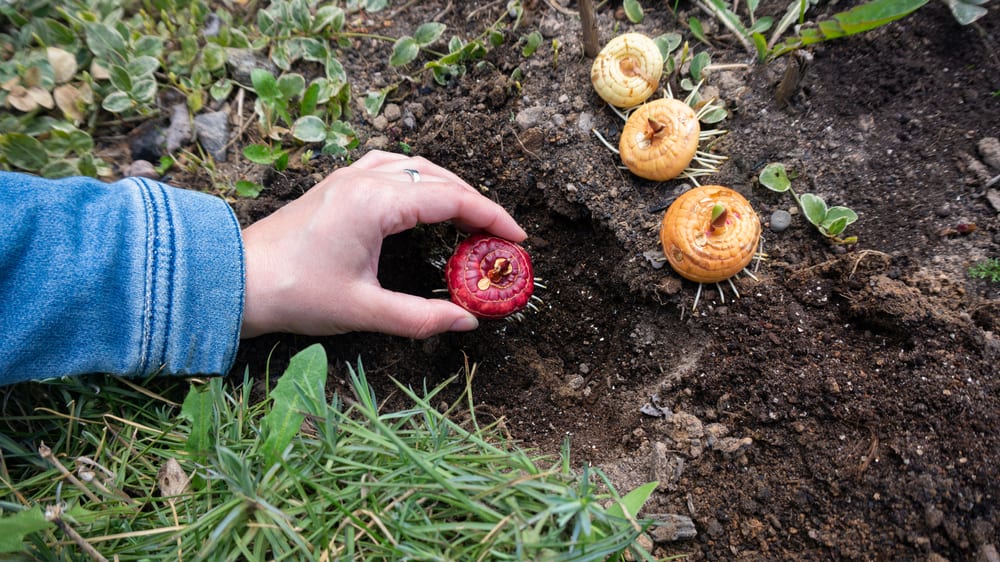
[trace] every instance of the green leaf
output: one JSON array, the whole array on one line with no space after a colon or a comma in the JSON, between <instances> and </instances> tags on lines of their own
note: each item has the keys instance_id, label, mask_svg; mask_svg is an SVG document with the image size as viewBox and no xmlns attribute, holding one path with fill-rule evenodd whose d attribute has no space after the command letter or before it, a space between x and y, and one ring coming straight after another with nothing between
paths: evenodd
<instances>
[{"instance_id":1,"label":"green leaf","mask_svg":"<svg viewBox=\"0 0 1000 562\"><path fill-rule=\"evenodd\" d=\"M233 81L227 78L223 78L212 84L209 91L211 96L214 100L219 101L226 99L230 94L234 86Z\"/></svg>"},{"instance_id":2,"label":"green leaf","mask_svg":"<svg viewBox=\"0 0 1000 562\"><path fill-rule=\"evenodd\" d=\"M625 518L626 510L630 518L636 518L641 509L658 485L659 481L654 481L642 485L634 489L624 496L621 501L613 504L607 509L607 514L612 516Z\"/></svg>"},{"instance_id":3,"label":"green leaf","mask_svg":"<svg viewBox=\"0 0 1000 562\"><path fill-rule=\"evenodd\" d=\"M340 156L346 155L347 149L354 149L359 143L356 132L351 128L350 124L344 121L335 121L330 126L328 132L327 141L322 150L322 154L332 154Z\"/></svg>"},{"instance_id":4,"label":"green leaf","mask_svg":"<svg viewBox=\"0 0 1000 562\"><path fill-rule=\"evenodd\" d=\"M135 56L147 56L155 58L159 58L163 52L164 46L164 41L161 37L145 35L134 42L132 49Z\"/></svg>"},{"instance_id":5,"label":"green leaf","mask_svg":"<svg viewBox=\"0 0 1000 562\"><path fill-rule=\"evenodd\" d=\"M268 165L272 164L277 160L280 150L274 150L269 146L261 144L254 144L244 147L243 152L244 156L253 163Z\"/></svg>"},{"instance_id":6,"label":"green leaf","mask_svg":"<svg viewBox=\"0 0 1000 562\"><path fill-rule=\"evenodd\" d=\"M626 15L630 22L635 23L641 23L644 16L642 7L638 1L639 0L624 0L623 7Z\"/></svg>"},{"instance_id":7,"label":"green leaf","mask_svg":"<svg viewBox=\"0 0 1000 562\"><path fill-rule=\"evenodd\" d=\"M267 102L272 103L279 101L281 94L276 79L269 71L258 68L254 68L251 73L251 80L254 90L261 99Z\"/></svg>"},{"instance_id":8,"label":"green leaf","mask_svg":"<svg viewBox=\"0 0 1000 562\"><path fill-rule=\"evenodd\" d=\"M303 59L314 62L323 63L326 61L330 54L326 44L315 39L311 38L299 38L298 44Z\"/></svg>"},{"instance_id":9,"label":"green leaf","mask_svg":"<svg viewBox=\"0 0 1000 562\"><path fill-rule=\"evenodd\" d=\"M364 106L369 116L377 116L381 108L389 91L387 88L379 91L369 91L366 95L364 101Z\"/></svg>"},{"instance_id":10,"label":"green leaf","mask_svg":"<svg viewBox=\"0 0 1000 562\"><path fill-rule=\"evenodd\" d=\"M759 5L760 0L747 0L747 10L752 17L755 13Z\"/></svg>"},{"instance_id":11,"label":"green leaf","mask_svg":"<svg viewBox=\"0 0 1000 562\"><path fill-rule=\"evenodd\" d=\"M765 37L760 33L754 33L751 38L757 52L759 62L763 62L766 60L768 52L767 41Z\"/></svg>"},{"instance_id":12,"label":"green leaf","mask_svg":"<svg viewBox=\"0 0 1000 562\"><path fill-rule=\"evenodd\" d=\"M846 219L846 225L849 225L857 221L858 216L852 209L841 206L833 206L828 209L826 213L826 220L828 221L835 220L842 217Z\"/></svg>"},{"instance_id":13,"label":"green leaf","mask_svg":"<svg viewBox=\"0 0 1000 562\"><path fill-rule=\"evenodd\" d=\"M296 120L292 126L292 134L294 138L304 142L320 142L325 141L327 132L325 123L319 117L312 115L306 115Z\"/></svg>"},{"instance_id":14,"label":"green leaf","mask_svg":"<svg viewBox=\"0 0 1000 562\"><path fill-rule=\"evenodd\" d=\"M24 552L24 542L27 535L53 527L53 523L46 520L40 505L32 508L23 510L14 514L0 518L0 527L3 531L0 535L0 553L7 553Z\"/></svg>"},{"instance_id":15,"label":"green leaf","mask_svg":"<svg viewBox=\"0 0 1000 562\"><path fill-rule=\"evenodd\" d=\"M287 168L289 160L288 151L283 150L276 153L276 157L273 165L276 171L283 171Z\"/></svg>"},{"instance_id":16,"label":"green leaf","mask_svg":"<svg viewBox=\"0 0 1000 562\"><path fill-rule=\"evenodd\" d=\"M151 79L143 79L135 82L131 92L131 97L138 102L145 104L149 104L153 102L157 91L157 84L155 80Z\"/></svg>"},{"instance_id":17,"label":"green leaf","mask_svg":"<svg viewBox=\"0 0 1000 562\"><path fill-rule=\"evenodd\" d=\"M0 136L0 153L8 163L17 168L28 171L37 171L47 164L48 156L41 142L31 136L15 132Z\"/></svg>"},{"instance_id":18,"label":"green leaf","mask_svg":"<svg viewBox=\"0 0 1000 562\"><path fill-rule=\"evenodd\" d=\"M828 236L837 236L843 232L847 225L847 218L842 216L831 221L828 217L819 227L822 233Z\"/></svg>"},{"instance_id":19,"label":"green leaf","mask_svg":"<svg viewBox=\"0 0 1000 562\"><path fill-rule=\"evenodd\" d=\"M345 13L342 8L335 6L327 5L319 8L313 18L312 28L314 32L320 32L327 28L329 32L335 33L340 31L343 26L345 18Z\"/></svg>"},{"instance_id":20,"label":"green leaf","mask_svg":"<svg viewBox=\"0 0 1000 562\"><path fill-rule=\"evenodd\" d=\"M833 16L834 20L838 23L844 35L851 35L874 29L906 16L926 4L928 0L873 0L873 1L856 7L852 9Z\"/></svg>"},{"instance_id":21,"label":"green leaf","mask_svg":"<svg viewBox=\"0 0 1000 562\"><path fill-rule=\"evenodd\" d=\"M699 19L695 17L691 17L689 20L689 27L693 36L700 41L707 44L709 43L704 33L703 27Z\"/></svg>"},{"instance_id":22,"label":"green leaf","mask_svg":"<svg viewBox=\"0 0 1000 562\"><path fill-rule=\"evenodd\" d=\"M739 18L729 7L729 5L723 0L708 0L709 4L714 8L714 15L724 23L728 27L734 30L744 37L749 35L748 31Z\"/></svg>"},{"instance_id":23,"label":"green leaf","mask_svg":"<svg viewBox=\"0 0 1000 562\"><path fill-rule=\"evenodd\" d=\"M112 65L109 70L109 76L111 84L119 91L127 93L132 89L133 85L132 76L125 67L117 65Z\"/></svg>"},{"instance_id":24,"label":"green leaf","mask_svg":"<svg viewBox=\"0 0 1000 562\"><path fill-rule=\"evenodd\" d=\"M129 110L133 107L133 102L125 92L114 92L105 97L102 103L102 107L106 110L113 113L122 113Z\"/></svg>"},{"instance_id":25,"label":"green leaf","mask_svg":"<svg viewBox=\"0 0 1000 562\"><path fill-rule=\"evenodd\" d=\"M978 4L985 3L985 0L978 1L976 0L946 0L947 3L956 21L962 25L969 25L988 13L987 9Z\"/></svg>"},{"instance_id":26,"label":"green leaf","mask_svg":"<svg viewBox=\"0 0 1000 562\"><path fill-rule=\"evenodd\" d=\"M277 81L277 86L281 93L282 99L288 100L293 98L300 97L305 92L305 79L301 74L293 73L289 73L281 76Z\"/></svg>"},{"instance_id":27,"label":"green leaf","mask_svg":"<svg viewBox=\"0 0 1000 562\"><path fill-rule=\"evenodd\" d=\"M729 115L728 111L723 107L720 106L704 112L700 118L700 122L707 124L713 124L718 123L726 119Z\"/></svg>"},{"instance_id":28,"label":"green leaf","mask_svg":"<svg viewBox=\"0 0 1000 562\"><path fill-rule=\"evenodd\" d=\"M207 43L202 52L202 61L205 69L211 72L222 69L226 63L227 57L225 49L220 45L213 43Z\"/></svg>"},{"instance_id":29,"label":"green leaf","mask_svg":"<svg viewBox=\"0 0 1000 562\"><path fill-rule=\"evenodd\" d=\"M676 49L681 43L683 39L679 33L671 32L659 36L654 39L654 42L657 46L664 60L668 60L668 55Z\"/></svg>"},{"instance_id":30,"label":"green leaf","mask_svg":"<svg viewBox=\"0 0 1000 562\"><path fill-rule=\"evenodd\" d=\"M240 180L236 182L235 187L237 193L240 197L251 198L257 198L264 188L265 187L255 182L244 180Z\"/></svg>"},{"instance_id":31,"label":"green leaf","mask_svg":"<svg viewBox=\"0 0 1000 562\"><path fill-rule=\"evenodd\" d=\"M825 201L820 197L811 193L805 193L800 198L800 203L806 217L813 225L818 226L822 224L826 217L827 211L827 207Z\"/></svg>"},{"instance_id":32,"label":"green leaf","mask_svg":"<svg viewBox=\"0 0 1000 562\"><path fill-rule=\"evenodd\" d=\"M148 77L152 77L153 73L159 68L160 64L158 59L150 56L140 56L129 61L126 66L127 72L135 79Z\"/></svg>"},{"instance_id":33,"label":"green leaf","mask_svg":"<svg viewBox=\"0 0 1000 562\"><path fill-rule=\"evenodd\" d=\"M419 53L419 46L413 37L405 36L400 38L395 42L391 56L389 61L391 66L396 67L405 65L413 61Z\"/></svg>"},{"instance_id":34,"label":"green leaf","mask_svg":"<svg viewBox=\"0 0 1000 562\"><path fill-rule=\"evenodd\" d=\"M91 51L96 57L105 61L123 62L126 51L126 46L125 41L120 33L113 27L109 25L101 23L93 23L86 26L86 42Z\"/></svg>"},{"instance_id":35,"label":"green leaf","mask_svg":"<svg viewBox=\"0 0 1000 562\"><path fill-rule=\"evenodd\" d=\"M772 191L780 192L784 192L789 190L791 186L786 170L783 164L779 163L770 163L764 168L759 177L760 183Z\"/></svg>"},{"instance_id":36,"label":"green leaf","mask_svg":"<svg viewBox=\"0 0 1000 562\"><path fill-rule=\"evenodd\" d=\"M289 365L275 387L270 393L271 409L261 420L261 429L263 441L260 450L265 466L270 466L277 462L292 439L300 430L308 405L305 398L318 402L325 402L324 390L328 367L326 354L322 344L314 344L292 357Z\"/></svg>"},{"instance_id":37,"label":"green leaf","mask_svg":"<svg viewBox=\"0 0 1000 562\"><path fill-rule=\"evenodd\" d=\"M321 79L323 82L317 81L312 82L302 96L300 104L300 115L315 115L320 95L322 88L322 84L326 81Z\"/></svg>"},{"instance_id":38,"label":"green leaf","mask_svg":"<svg viewBox=\"0 0 1000 562\"><path fill-rule=\"evenodd\" d=\"M420 25L414 33L413 38L419 47L425 47L433 43L439 39L447 27L445 24L437 22L428 22Z\"/></svg>"},{"instance_id":39,"label":"green leaf","mask_svg":"<svg viewBox=\"0 0 1000 562\"><path fill-rule=\"evenodd\" d=\"M540 32L534 31L522 38L522 39L525 44L521 52L522 56L529 57L534 54L541 43L543 38Z\"/></svg>"},{"instance_id":40,"label":"green leaf","mask_svg":"<svg viewBox=\"0 0 1000 562\"><path fill-rule=\"evenodd\" d=\"M695 82L699 82L704 78L703 73L704 69L710 65L711 61L709 53L704 51L695 55L692 59L690 65L690 74Z\"/></svg>"},{"instance_id":41,"label":"green leaf","mask_svg":"<svg viewBox=\"0 0 1000 562\"><path fill-rule=\"evenodd\" d=\"M773 23L773 18L768 16L761 18L754 23L751 27L747 29L748 34L752 35L756 33L762 33L768 30L772 27Z\"/></svg>"},{"instance_id":42,"label":"green leaf","mask_svg":"<svg viewBox=\"0 0 1000 562\"><path fill-rule=\"evenodd\" d=\"M505 40L503 33L494 29L489 30L488 41L492 47L497 47L503 44Z\"/></svg>"},{"instance_id":43,"label":"green leaf","mask_svg":"<svg viewBox=\"0 0 1000 562\"><path fill-rule=\"evenodd\" d=\"M219 379L212 379L208 385L198 386L192 385L182 405L180 417L191 422L191 429L185 444L185 450L193 454L205 453L213 448L215 440L215 415L214 400L211 390L211 385L221 384Z\"/></svg>"},{"instance_id":44,"label":"green leaf","mask_svg":"<svg viewBox=\"0 0 1000 562\"><path fill-rule=\"evenodd\" d=\"M38 171L39 175L48 178L60 178L74 176L85 175L79 168L73 159L61 159L59 160L51 161Z\"/></svg>"}]
</instances>

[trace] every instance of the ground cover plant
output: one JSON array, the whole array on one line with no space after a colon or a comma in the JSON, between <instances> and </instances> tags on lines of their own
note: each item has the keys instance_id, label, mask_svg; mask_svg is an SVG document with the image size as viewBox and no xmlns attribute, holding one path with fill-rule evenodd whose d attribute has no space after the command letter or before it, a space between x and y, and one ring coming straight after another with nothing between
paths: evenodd
<instances>
[{"instance_id":1,"label":"ground cover plant","mask_svg":"<svg viewBox=\"0 0 1000 562\"><path fill-rule=\"evenodd\" d=\"M138 158L131 142L150 126L171 131L178 103L186 115L223 114L229 127L225 161L190 137L150 159L163 181L226 196L244 226L283 206L332 170L376 147L421 156L453 170L513 213L530 234L524 245L545 285L543 306L519 323L486 321L473 333L446 334L418 342L369 333L314 339L271 334L243 344L231 376L207 389L238 401L246 372L254 380L247 429L230 449L263 458L281 449L260 423L268 404L265 398L299 352L318 342L330 353L326 399L356 396L347 368L361 358L386 424L402 423L393 413L419 410L401 388L433 391L433 407L469 432L467 412L545 459L539 471L554 470L565 442L570 442L572 490L585 496L582 477L610 493L595 467L620 491L649 491L637 521L690 521L690 526L653 525L646 548L657 558L776 560L992 560L1000 545L996 490L1000 428L999 342L1000 287L990 279L1000 250L998 128L1000 18L995 8L964 26L946 2L926 2L899 19L833 40L818 41L761 61L752 34L744 39L692 1L596 2L592 30L600 45L629 31L655 38L665 60L660 90L719 101L726 131L711 150L728 158L701 183L727 185L746 199L761 219L763 258L749 277L733 281L741 297L706 284L695 313L690 312L699 287L666 267L658 237L664 212L691 180L650 181L631 174L596 138L619 139L623 121L589 86L592 59L584 55L576 0L517 2L384 1L223 3L188 1L58 3L40 1L0 6L4 19L2 60L7 108L0 112L0 166L120 177ZM108 426L127 436L162 429L161 444L194 426L182 413L188 387L150 380L139 387L172 400L137 397L125 381L104 382L98 401L118 392L140 410L99 408L83 417L82 402L94 405L92 380L4 389L3 417L33 424L35 438L3 441L8 473L44 475L3 480L55 494L54 465L39 454L39 439L73 472L73 452L95 457ZM424 226L386 240L379 276L383 286L441 299L447 283L438 263L461 239L449 225ZM794 190L850 209L859 217L838 236L857 236L855 244L832 244L791 196L767 189L760 176L771 162L784 163ZM213 487L211 524L246 515L238 552L288 536L266 509L247 512L229 490L246 488L235 478ZM170 503L157 495L159 463L144 463L132 452L114 467L143 485L123 491L156 507L131 518L161 514L161 530L176 525ZM123 74L105 76L90 64L96 48L157 59L155 102L144 105L149 73L117 63L139 88L129 96ZM811 2L799 28L800 2L774 48L864 4ZM770 17L767 42L792 8L786 0L725 4L749 29ZM29 537L30 549L54 545L68 556L85 556L64 530L49 523ZM79 122L62 112L55 90L66 83L82 93ZM239 469L224 462L224 470L269 482L297 467ZM168 539L104 531L94 547ZM287 89L257 103L272 81L237 63L242 55ZM94 539L78 508L68 504L65 523ZM109 505L127 506L110 486L91 491ZM310 417L289 452L315 439ZM54 71L70 59L50 47L75 55L74 79ZM361 515L342 529L366 541ZM461 375L467 360L479 364L471 386ZM184 556L194 559L202 543L189 538ZM83 493L65 478L60 498ZM298 503L279 510L302 515L312 506ZM779 211L791 217L783 230L770 220ZM188 477L194 452L177 457ZM261 35L261 25L283 26L281 34ZM182 517L186 495L173 503Z\"/></svg>"},{"instance_id":2,"label":"ground cover plant","mask_svg":"<svg viewBox=\"0 0 1000 562\"><path fill-rule=\"evenodd\" d=\"M210 560L318 559L604 560L628 550L637 559L652 559L635 541L653 522L635 518L656 482L620 497L599 469L571 470L568 450L560 457L544 458L515 447L499 423L480 426L471 402L474 368L465 372L467 395L441 413L434 404L444 385L420 391L399 387L412 406L398 411L383 411L360 364L348 370L352 395L326 398L327 358L322 346L314 345L296 355L274 389L261 400L254 400L254 380L247 375L241 384L228 389L220 378L190 386L181 405L151 391L105 378L38 386L32 399L9 405L2 439L4 490L1 553L21 553L22 559L73 560L80 551L95 560ZM55 442L38 441L37 435L51 436ZM183 391L183 382L166 392Z\"/></svg>"}]
</instances>

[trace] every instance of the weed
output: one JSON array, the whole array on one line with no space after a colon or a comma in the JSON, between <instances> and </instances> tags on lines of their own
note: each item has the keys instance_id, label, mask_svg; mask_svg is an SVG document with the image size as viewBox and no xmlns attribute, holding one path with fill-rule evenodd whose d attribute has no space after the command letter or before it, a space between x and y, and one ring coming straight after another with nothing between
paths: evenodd
<instances>
[{"instance_id":1,"label":"weed","mask_svg":"<svg viewBox=\"0 0 1000 562\"><path fill-rule=\"evenodd\" d=\"M623 7L626 17L633 23L641 23L644 18L644 13L641 4L636 0L624 0Z\"/></svg>"},{"instance_id":2,"label":"weed","mask_svg":"<svg viewBox=\"0 0 1000 562\"><path fill-rule=\"evenodd\" d=\"M992 282L996 283L1000 283L1000 258L988 258L974 264L968 268L968 273L970 277L978 279L987 279Z\"/></svg>"},{"instance_id":3,"label":"weed","mask_svg":"<svg viewBox=\"0 0 1000 562\"><path fill-rule=\"evenodd\" d=\"M3 419L0 496L0 526L8 531L0 541L0 553L21 553L33 559L64 559L85 548L111 559L150 559L151 553L164 553L161 559L266 560L396 559L453 560L508 559L607 559L628 550L634 560L653 560L635 541L654 522L636 517L657 483L646 484L621 497L601 471L587 467L578 475L572 472L568 448L555 460L534 456L512 444L500 425L479 426L470 389L475 368L466 369L465 392L450 408L440 412L441 393L449 382L419 393L400 383L397 390L412 406L399 412L381 408L360 364L347 372L352 396L326 398L327 356L318 344L298 353L263 402L252 401L256 381L248 376L232 389L221 379L191 385L180 405L165 398L183 392L188 382L157 381L175 386L157 392L117 379L74 379L16 387L4 398L9 414ZM78 466L74 474L63 463Z\"/></svg>"},{"instance_id":4,"label":"weed","mask_svg":"<svg viewBox=\"0 0 1000 562\"><path fill-rule=\"evenodd\" d=\"M828 207L824 199L817 195L810 193L805 193L800 196L791 187L791 183L783 163L771 163L766 166L759 176L759 182L767 188L777 192L789 192L802 210L808 221L812 224L826 237L831 241L838 244L853 244L857 242L857 237L853 236L842 238L840 236L848 226L856 221L858 217L856 213L849 208L841 206Z\"/></svg>"},{"instance_id":5,"label":"weed","mask_svg":"<svg viewBox=\"0 0 1000 562\"><path fill-rule=\"evenodd\" d=\"M872 0L834 15L827 19L811 24L806 21L806 13L811 6L817 4L817 0L791 0L777 24L771 16L757 18L755 13L760 0L749 0L745 6L747 22L742 20L730 3L725 0L697 0L697 5L704 11L710 14L734 34L748 52L756 54L761 63L809 45L833 39L850 36L872 30L909 15L925 5L930 0ZM988 12L983 6L987 0L945 0L957 21L963 25L971 24ZM693 17L690 26L695 37L707 43L698 21ZM781 39L793 24L797 32L794 36ZM765 38L764 33L771 30L770 39Z\"/></svg>"}]
</instances>

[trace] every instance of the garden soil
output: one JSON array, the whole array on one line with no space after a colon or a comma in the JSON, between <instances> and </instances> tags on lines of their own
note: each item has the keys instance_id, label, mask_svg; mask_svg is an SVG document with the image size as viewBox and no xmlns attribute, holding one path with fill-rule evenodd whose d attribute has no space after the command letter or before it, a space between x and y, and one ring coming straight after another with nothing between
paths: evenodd
<instances>
[{"instance_id":1,"label":"garden soil","mask_svg":"<svg viewBox=\"0 0 1000 562\"><path fill-rule=\"evenodd\" d=\"M295 352L319 340L330 354L331 389L343 389L348 365L359 360L389 406L399 402L391 379L420 388L461 375L441 396L442 403L460 396L466 365L476 365L472 391L480 420L498 420L524 446L555 457L568 439L574 466L597 465L623 491L654 479L661 483L643 513L664 519L669 513L691 518L697 535L673 541L668 529L657 534L656 555L685 554L692 560L1000 560L1000 284L970 277L969 266L1000 254L1000 195L988 180L1000 173L995 139L1000 136L1000 8L970 27L958 26L944 3L933 2L909 17L870 33L817 45L808 54L758 65L733 37L682 1L675 16L663 3L647 2L644 22L631 25L613 2L596 11L601 43L622 32L684 32L696 51L710 51L713 67L702 92L722 99L731 113L712 152L729 157L717 174L701 181L730 186L750 200L764 223L763 258L730 286L705 286L693 310L697 287L657 260L662 209L691 183L645 181L629 173L590 130L616 142L623 123L593 92L574 2L528 2L524 19L503 45L444 88L415 65L400 72L387 66L391 43L359 38L341 55L358 106L352 121L362 141L352 159L375 147L418 155L453 170L507 209L525 227L544 305L520 322L486 321L475 332L446 334L421 341L364 333L317 339L274 334L243 343L234 373L280 372ZM437 263L452 251L460 235L449 225L423 225L385 241L379 279L389 288L435 299L445 285ZM353 29L400 37L427 20L447 23L445 37L474 38L504 14L506 3L433 0L348 19ZM847 230L857 244L832 245L796 211L792 197L761 188L755 179L769 162L783 162L793 175L793 188L854 209L861 218ZM258 199L232 202L246 225L295 198L345 161L318 157L303 165L296 155L286 172L239 169L267 186ZM365 92L397 84L379 118L368 117L359 103ZM696 42L682 23L701 16L713 47ZM537 52L526 58L517 39L536 29L545 37ZM793 211L791 226L780 233L770 229L770 214L781 209ZM815 14L833 14L849 5L820 3ZM204 177L181 177L176 183L210 188ZM759 13L778 15L783 8L765 2ZM675 77L663 81L682 91Z\"/></svg>"}]
</instances>

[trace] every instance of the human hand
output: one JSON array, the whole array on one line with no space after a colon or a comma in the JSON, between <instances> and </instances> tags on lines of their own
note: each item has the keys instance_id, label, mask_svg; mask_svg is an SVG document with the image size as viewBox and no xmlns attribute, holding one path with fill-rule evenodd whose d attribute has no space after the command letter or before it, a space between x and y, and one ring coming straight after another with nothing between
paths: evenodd
<instances>
[{"instance_id":1,"label":"human hand","mask_svg":"<svg viewBox=\"0 0 1000 562\"><path fill-rule=\"evenodd\" d=\"M421 157L416 158L373 150L350 166L336 170L302 196L243 231L246 262L246 294L241 339L272 332L286 332L310 335L330 335L356 331L373 331L422 339L441 332L473 330L479 321L462 308L444 299L427 299L382 289L376 277L383 238L421 224L450 220L463 230L485 231L517 243L528 236L502 207L487 199L453 173ZM407 169L419 171L419 182L414 182Z\"/></svg>"}]
</instances>

